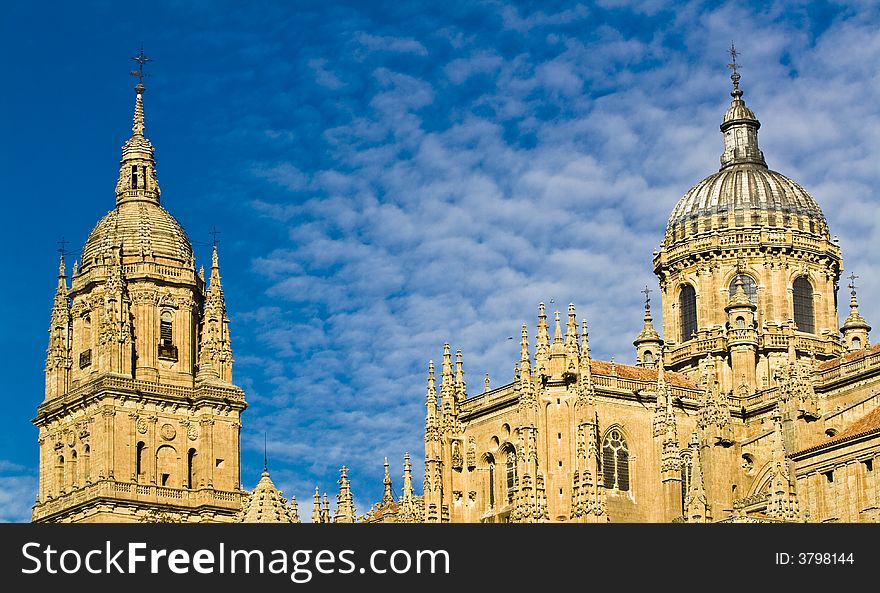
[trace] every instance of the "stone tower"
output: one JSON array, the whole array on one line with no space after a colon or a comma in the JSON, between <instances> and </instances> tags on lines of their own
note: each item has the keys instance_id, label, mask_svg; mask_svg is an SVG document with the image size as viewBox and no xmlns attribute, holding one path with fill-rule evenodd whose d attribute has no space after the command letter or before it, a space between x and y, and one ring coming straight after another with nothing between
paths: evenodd
<instances>
[{"instance_id":1,"label":"stone tower","mask_svg":"<svg viewBox=\"0 0 880 593\"><path fill-rule=\"evenodd\" d=\"M241 506L239 455L240 414L246 407L243 390L232 384L232 354L217 252L214 247L209 285L195 267L192 245L178 221L161 206L153 146L144 134L143 83L135 86L136 98L132 135L123 146L114 208L95 225L82 250L80 265L74 262L69 289L62 259L52 313L46 371L46 392L34 422L39 427L40 483L32 520L44 522L102 522L141 521L156 513L184 522L233 521Z\"/></svg>"},{"instance_id":2,"label":"stone tower","mask_svg":"<svg viewBox=\"0 0 880 593\"><path fill-rule=\"evenodd\" d=\"M825 217L816 201L802 187L784 175L769 169L758 145L759 120L745 104L739 84L740 76L734 69L732 100L720 126L724 141L720 169L690 189L672 211L661 247L654 255L653 266L661 287L667 368L683 373L695 381L701 376L701 360L711 356L722 393L760 390L775 385L779 370L790 362L790 344L798 361L820 363L837 357L845 350L838 334L837 288L842 267L841 252L836 240L831 238Z\"/></svg>"}]
</instances>

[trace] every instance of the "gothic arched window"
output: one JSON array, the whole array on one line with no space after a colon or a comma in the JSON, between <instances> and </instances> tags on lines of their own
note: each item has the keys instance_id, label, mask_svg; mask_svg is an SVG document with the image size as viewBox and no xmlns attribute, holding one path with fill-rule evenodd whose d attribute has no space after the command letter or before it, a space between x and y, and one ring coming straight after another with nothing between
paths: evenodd
<instances>
[{"instance_id":1,"label":"gothic arched window","mask_svg":"<svg viewBox=\"0 0 880 593\"><path fill-rule=\"evenodd\" d=\"M604 438L602 448L602 463L604 487L628 492L630 486L629 475L629 456L626 442L620 430L614 427Z\"/></svg>"},{"instance_id":2,"label":"gothic arched window","mask_svg":"<svg viewBox=\"0 0 880 593\"><path fill-rule=\"evenodd\" d=\"M802 276L795 279L793 286L793 300L794 320L798 330L807 333L815 333L815 320L813 298L813 287L806 277Z\"/></svg>"},{"instance_id":3,"label":"gothic arched window","mask_svg":"<svg viewBox=\"0 0 880 593\"><path fill-rule=\"evenodd\" d=\"M644 355L644 364L648 365L652 365L654 361L654 357L652 352L650 351L646 351Z\"/></svg>"},{"instance_id":4,"label":"gothic arched window","mask_svg":"<svg viewBox=\"0 0 880 593\"><path fill-rule=\"evenodd\" d=\"M741 279L743 284L743 290L749 298L752 304L757 304L757 286L755 280L750 275L744 274L739 274L731 280L729 287L729 297L732 298L736 291L736 287L737 279Z\"/></svg>"},{"instance_id":5,"label":"gothic arched window","mask_svg":"<svg viewBox=\"0 0 880 593\"><path fill-rule=\"evenodd\" d=\"M697 319L696 296L694 288L690 285L686 285L681 286L681 291L679 297L680 320L681 330L681 341L687 341L692 339L697 330Z\"/></svg>"},{"instance_id":6,"label":"gothic arched window","mask_svg":"<svg viewBox=\"0 0 880 593\"><path fill-rule=\"evenodd\" d=\"M516 466L516 452L512 447L507 450L506 471L507 503L512 503L516 486L517 473Z\"/></svg>"},{"instance_id":7,"label":"gothic arched window","mask_svg":"<svg viewBox=\"0 0 880 593\"><path fill-rule=\"evenodd\" d=\"M491 454L486 454L486 460L488 468L488 495L489 507L490 509L495 507L495 461Z\"/></svg>"}]
</instances>

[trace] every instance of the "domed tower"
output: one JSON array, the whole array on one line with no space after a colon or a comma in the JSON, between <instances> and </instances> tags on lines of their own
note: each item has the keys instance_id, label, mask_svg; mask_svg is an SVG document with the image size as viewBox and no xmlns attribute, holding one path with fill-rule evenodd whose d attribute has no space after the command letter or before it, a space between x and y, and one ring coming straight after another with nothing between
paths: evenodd
<instances>
[{"instance_id":1,"label":"domed tower","mask_svg":"<svg viewBox=\"0 0 880 593\"><path fill-rule=\"evenodd\" d=\"M38 428L41 457L39 495L33 510L34 521L136 521L156 511L184 521L233 521L240 508L239 444L240 414L246 407L243 390L232 384L230 338L215 246L209 286L202 272L196 272L192 246L182 226L161 205L153 146L144 134L143 84L138 82L132 135L123 146L114 208L97 223L82 249L81 264L73 263L71 286L67 289L63 260L54 302L46 374L46 394L34 421ZM143 66L143 53L137 59Z\"/></svg>"},{"instance_id":2,"label":"domed tower","mask_svg":"<svg viewBox=\"0 0 880 593\"><path fill-rule=\"evenodd\" d=\"M842 266L839 245L830 237L827 222L818 204L805 189L784 175L769 169L758 144L759 120L745 103L734 61L732 101L720 124L724 145L719 171L705 178L687 192L672 211L661 247L654 255L654 272L659 278L663 303L663 321L667 368L698 378L701 358L712 357L722 391L752 392L774 384L774 370L789 362L789 344L798 359L824 361L844 352L838 333L836 293Z\"/></svg>"}]
</instances>

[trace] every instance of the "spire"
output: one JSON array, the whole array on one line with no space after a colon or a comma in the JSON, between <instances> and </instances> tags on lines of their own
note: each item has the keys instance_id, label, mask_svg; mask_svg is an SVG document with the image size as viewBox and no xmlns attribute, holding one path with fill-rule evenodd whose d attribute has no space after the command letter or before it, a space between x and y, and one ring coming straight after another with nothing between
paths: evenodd
<instances>
[{"instance_id":1,"label":"spire","mask_svg":"<svg viewBox=\"0 0 880 593\"><path fill-rule=\"evenodd\" d=\"M592 381L591 360L588 338L588 329L587 322L584 318L582 322L582 329L580 349L579 377L577 405L579 409L586 404L591 404L593 401L594 390Z\"/></svg>"},{"instance_id":2,"label":"spire","mask_svg":"<svg viewBox=\"0 0 880 593\"><path fill-rule=\"evenodd\" d=\"M298 514L298 506L297 501L295 496L291 496L290 505L290 517L293 523L299 524L301 522L300 518Z\"/></svg>"},{"instance_id":3,"label":"spire","mask_svg":"<svg viewBox=\"0 0 880 593\"><path fill-rule=\"evenodd\" d=\"M384 461L384 491L382 500L382 504L389 504L394 502L394 499L392 485L392 481L390 476L388 459L385 456Z\"/></svg>"},{"instance_id":4,"label":"spire","mask_svg":"<svg viewBox=\"0 0 880 593\"><path fill-rule=\"evenodd\" d=\"M790 467L785 449L781 416L778 404L774 411L773 420L774 425L773 432L772 466L770 484L770 496L768 501L767 514L772 517L790 521L798 521L800 516L797 497L791 475Z\"/></svg>"},{"instance_id":5,"label":"spire","mask_svg":"<svg viewBox=\"0 0 880 593\"><path fill-rule=\"evenodd\" d=\"M467 398L466 385L464 375L461 349L456 350L455 377L455 389L457 401L462 401Z\"/></svg>"},{"instance_id":6,"label":"spire","mask_svg":"<svg viewBox=\"0 0 880 593\"><path fill-rule=\"evenodd\" d=\"M340 470L340 478L337 483L341 486L337 498L337 504L336 513L334 519L335 523L356 523L355 511L352 494L349 481L347 475L348 469L345 465Z\"/></svg>"},{"instance_id":7,"label":"spire","mask_svg":"<svg viewBox=\"0 0 880 593\"><path fill-rule=\"evenodd\" d=\"M727 65L733 72L730 78L733 84L733 88L730 94L733 98L730 106L724 116L721 126L721 130L724 136L724 152L721 157L721 169L738 164L752 164L767 167L762 151L758 148L757 134L760 124L755 115L746 105L742 98L743 93L739 86L741 76L737 69L741 67L736 60L740 54L732 43L729 52L733 61Z\"/></svg>"},{"instance_id":8,"label":"spire","mask_svg":"<svg viewBox=\"0 0 880 593\"><path fill-rule=\"evenodd\" d=\"M650 299L649 295L652 291L646 285L644 290L642 291L645 295L645 303L644 324L642 329L636 338L633 343L637 351L637 365L639 366L652 368L657 366L659 356L663 341L659 334L652 324L652 317L650 307ZM660 364L662 367L662 360Z\"/></svg>"},{"instance_id":9,"label":"spire","mask_svg":"<svg viewBox=\"0 0 880 593\"><path fill-rule=\"evenodd\" d=\"M399 502L399 510L397 520L402 523L411 523L417 520L414 501L414 493L411 468L410 455L406 451L404 459L404 467L402 496Z\"/></svg>"},{"instance_id":10,"label":"spire","mask_svg":"<svg viewBox=\"0 0 880 593\"><path fill-rule=\"evenodd\" d=\"M143 66L151 60L145 56L141 47L140 55L133 58L139 65L139 69L130 73L134 76L138 76L139 81L135 88L136 97L131 137L123 145L119 176L116 188L116 201L117 205L130 201L146 201L158 204L160 200L160 189L157 181L155 169L154 148L144 134L145 128L143 97L145 90L143 83Z\"/></svg>"},{"instance_id":11,"label":"spire","mask_svg":"<svg viewBox=\"0 0 880 593\"><path fill-rule=\"evenodd\" d=\"M549 335L547 323L544 303L539 303L539 311L536 341L535 370L536 374L548 374L550 347Z\"/></svg>"},{"instance_id":12,"label":"spire","mask_svg":"<svg viewBox=\"0 0 880 593\"><path fill-rule=\"evenodd\" d=\"M260 480L251 493L244 499L240 522L249 523L299 523L299 519L295 499L292 499L292 507L287 507L287 501L273 483L267 470L264 469Z\"/></svg>"},{"instance_id":13,"label":"spire","mask_svg":"<svg viewBox=\"0 0 880 593\"><path fill-rule=\"evenodd\" d=\"M564 374L573 379L577 377L579 368L579 354L577 328L575 305L570 303L568 310L568 319L566 331L565 347L566 357Z\"/></svg>"},{"instance_id":14,"label":"spire","mask_svg":"<svg viewBox=\"0 0 880 593\"><path fill-rule=\"evenodd\" d=\"M560 312L556 310L555 315L555 322L554 337L553 341L554 345L563 343L560 321Z\"/></svg>"},{"instance_id":15,"label":"spire","mask_svg":"<svg viewBox=\"0 0 880 593\"><path fill-rule=\"evenodd\" d=\"M530 380L531 359L528 342L528 333L527 324L523 323L521 329L521 357L519 363L519 372L523 380Z\"/></svg>"},{"instance_id":16,"label":"spire","mask_svg":"<svg viewBox=\"0 0 880 593\"><path fill-rule=\"evenodd\" d=\"M434 374L434 364L432 360L429 360L428 373L426 399L427 414L426 418L430 420L436 417L437 407L437 393Z\"/></svg>"},{"instance_id":17,"label":"spire","mask_svg":"<svg viewBox=\"0 0 880 593\"><path fill-rule=\"evenodd\" d=\"M689 445L692 455L692 460L691 481L685 501L685 518L688 522L697 523L702 523L710 521L710 511L703 481L699 441L696 434L693 432Z\"/></svg>"},{"instance_id":18,"label":"spire","mask_svg":"<svg viewBox=\"0 0 880 593\"><path fill-rule=\"evenodd\" d=\"M215 243L212 253L212 263L210 283L206 291L199 352L199 370L197 376L198 381L231 383L232 379L232 351L229 336L229 320L226 313L225 300L222 288L217 247Z\"/></svg>"},{"instance_id":19,"label":"spire","mask_svg":"<svg viewBox=\"0 0 880 593\"><path fill-rule=\"evenodd\" d=\"M72 363L70 338L71 326L70 303L66 281L64 254L62 253L60 258L57 282L50 323L45 372L45 396L47 400L51 398L60 396L67 392L70 371Z\"/></svg>"},{"instance_id":20,"label":"spire","mask_svg":"<svg viewBox=\"0 0 880 593\"><path fill-rule=\"evenodd\" d=\"M844 340L850 350L856 350L868 347L868 334L871 330L871 328L859 312L857 298L855 280L860 277L853 273L849 276L850 282L848 286L851 290L850 306L851 310L841 329Z\"/></svg>"},{"instance_id":21,"label":"spire","mask_svg":"<svg viewBox=\"0 0 880 593\"><path fill-rule=\"evenodd\" d=\"M312 523L318 524L323 522L322 520L321 503L319 489L316 485L315 489L313 506L312 519Z\"/></svg>"},{"instance_id":22,"label":"spire","mask_svg":"<svg viewBox=\"0 0 880 593\"><path fill-rule=\"evenodd\" d=\"M484 393L490 391L490 379L488 371L485 375L484 388Z\"/></svg>"},{"instance_id":23,"label":"spire","mask_svg":"<svg viewBox=\"0 0 880 593\"><path fill-rule=\"evenodd\" d=\"M331 523L330 508L328 494L325 492L323 495L323 507L321 511L322 523Z\"/></svg>"}]
</instances>

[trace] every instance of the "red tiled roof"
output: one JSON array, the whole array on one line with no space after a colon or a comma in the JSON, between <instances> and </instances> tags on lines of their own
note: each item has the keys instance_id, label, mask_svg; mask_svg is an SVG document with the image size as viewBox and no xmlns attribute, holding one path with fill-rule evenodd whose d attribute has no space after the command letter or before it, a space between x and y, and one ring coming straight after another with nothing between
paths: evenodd
<instances>
[{"instance_id":1,"label":"red tiled roof","mask_svg":"<svg viewBox=\"0 0 880 593\"><path fill-rule=\"evenodd\" d=\"M616 368L616 373L618 377L626 379L631 379L647 381L657 381L657 370L653 369L645 368L625 364L613 363ZM666 382L671 385L679 387L697 389L697 385L692 382L684 375L674 372L666 371L664 374ZM591 360L591 369L592 373L602 375L612 375L612 363L608 361L596 360Z\"/></svg>"},{"instance_id":2,"label":"red tiled roof","mask_svg":"<svg viewBox=\"0 0 880 593\"><path fill-rule=\"evenodd\" d=\"M880 405L861 418L851 424L845 429L833 437L819 443L813 446L797 452L798 454L816 450L863 435L869 434L875 432L880 432Z\"/></svg>"},{"instance_id":3,"label":"red tiled roof","mask_svg":"<svg viewBox=\"0 0 880 593\"><path fill-rule=\"evenodd\" d=\"M823 362L818 365L818 370L824 370L838 365L843 363L852 361L875 353L880 352L880 342L871 347L855 351L849 352L839 357Z\"/></svg>"}]
</instances>

